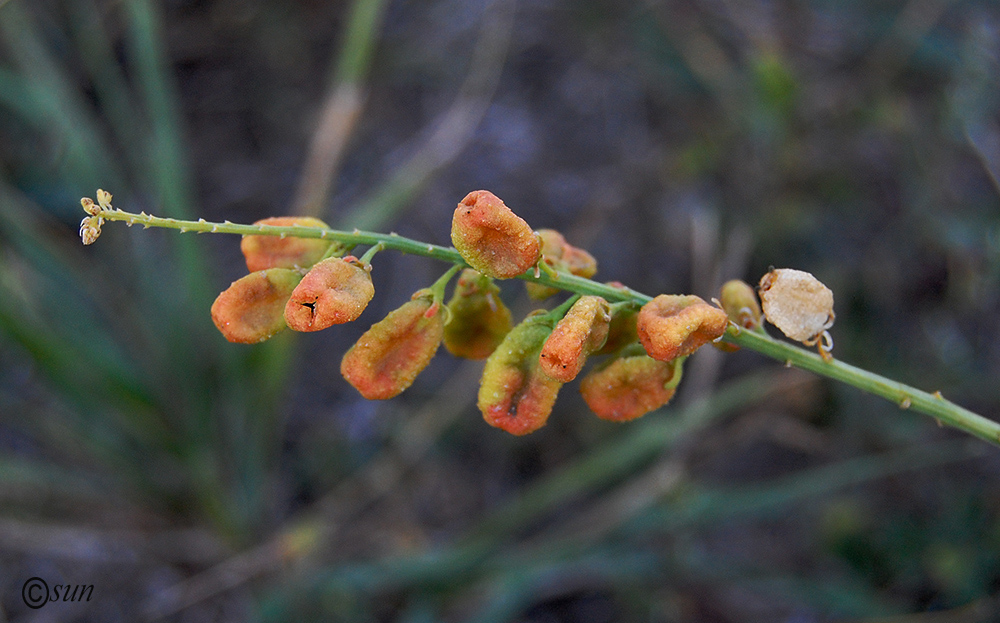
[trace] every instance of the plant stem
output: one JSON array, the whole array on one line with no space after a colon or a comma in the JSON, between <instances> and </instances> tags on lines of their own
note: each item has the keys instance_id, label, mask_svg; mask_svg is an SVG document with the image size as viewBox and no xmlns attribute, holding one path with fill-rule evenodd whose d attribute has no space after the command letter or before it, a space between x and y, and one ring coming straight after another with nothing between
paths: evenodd
<instances>
[{"instance_id":1,"label":"plant stem","mask_svg":"<svg viewBox=\"0 0 1000 623\"><path fill-rule=\"evenodd\" d=\"M945 424L957 428L996 445L1000 445L1000 424L966 409L944 398L940 392L929 393L835 359L826 362L817 354L775 339L763 332L739 330L731 324L724 341L745 347L803 369L847 383L862 390L884 398L899 405L901 409L912 409L936 418L940 424Z\"/></svg>"},{"instance_id":2,"label":"plant stem","mask_svg":"<svg viewBox=\"0 0 1000 623\"><path fill-rule=\"evenodd\" d=\"M756 351L783 362L848 384L896 403L903 409L911 409L934 417L940 424L952 426L1000 447L1000 424L950 402L938 392L928 393L834 359L825 362L819 355L786 342L777 340L762 332L742 330L731 323L729 329L723 337L724 341ZM101 210L98 216L107 221L122 221L128 224L175 229L185 232L288 236L326 239L350 245L378 245L404 253L431 258L465 267L466 263L454 248L430 244L396 235L356 230L351 232L307 226L245 225L228 222L188 221L126 212L119 209ZM600 296L612 302L627 301L641 306L650 301L651 297L626 287L603 284L570 274L549 274L532 268L516 278L576 293Z\"/></svg>"}]
</instances>

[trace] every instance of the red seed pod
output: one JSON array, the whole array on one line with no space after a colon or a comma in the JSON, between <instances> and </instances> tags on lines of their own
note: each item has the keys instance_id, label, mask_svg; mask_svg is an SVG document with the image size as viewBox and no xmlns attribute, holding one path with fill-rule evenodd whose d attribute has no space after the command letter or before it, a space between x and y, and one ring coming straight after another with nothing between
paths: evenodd
<instances>
[{"instance_id":1,"label":"red seed pod","mask_svg":"<svg viewBox=\"0 0 1000 623\"><path fill-rule=\"evenodd\" d=\"M632 420L668 403L673 396L681 376L682 359L678 358L671 361L658 361L644 354L618 358L604 368L591 372L581 380L580 391L591 410L602 419L620 422Z\"/></svg>"},{"instance_id":2,"label":"red seed pod","mask_svg":"<svg viewBox=\"0 0 1000 623\"><path fill-rule=\"evenodd\" d=\"M246 235L241 241L241 248L250 271L256 271L274 267L289 268L308 268L320 260L329 249L332 243L321 239L273 236L269 235ZM289 226L304 226L328 228L327 224L317 218L286 216L284 217L272 217L257 221L254 225Z\"/></svg>"},{"instance_id":3,"label":"red seed pod","mask_svg":"<svg viewBox=\"0 0 1000 623\"><path fill-rule=\"evenodd\" d=\"M470 192L454 211L451 233L452 243L470 266L489 277L504 279L519 276L539 260L540 246L538 238L525 221L516 215L494 194L485 190Z\"/></svg>"},{"instance_id":4,"label":"red seed pod","mask_svg":"<svg viewBox=\"0 0 1000 623\"><path fill-rule=\"evenodd\" d=\"M318 331L333 325L353 321L362 313L374 294L374 288L368 270L360 265L356 258L350 256L343 258L330 258L320 261L312 267L295 289L287 303L284 314L289 327L297 331Z\"/></svg>"},{"instance_id":5,"label":"red seed pod","mask_svg":"<svg viewBox=\"0 0 1000 623\"><path fill-rule=\"evenodd\" d=\"M341 372L345 379L367 399L379 400L393 398L409 387L421 371L430 363L442 340L445 316L444 307L424 290L415 294L413 299L390 313L382 320L374 324L345 354L341 363Z\"/></svg>"},{"instance_id":6,"label":"red seed pod","mask_svg":"<svg viewBox=\"0 0 1000 623\"><path fill-rule=\"evenodd\" d=\"M555 270L561 272L566 272L586 278L592 277L597 271L597 263L595 258L585 250L573 246L568 243L560 232L550 229L541 229L536 232L542 241L541 248L541 259ZM527 282L526 286L529 296L537 300L543 300L557 293L559 289L535 283Z\"/></svg>"},{"instance_id":7,"label":"red seed pod","mask_svg":"<svg viewBox=\"0 0 1000 623\"><path fill-rule=\"evenodd\" d=\"M690 354L703 345L719 337L724 333L728 323L728 317L724 311L709 304L696 295L659 295L640 309L637 321L637 331L641 343L652 358L662 361L668 361L677 357Z\"/></svg>"},{"instance_id":8,"label":"red seed pod","mask_svg":"<svg viewBox=\"0 0 1000 623\"><path fill-rule=\"evenodd\" d=\"M607 338L611 319L610 306L607 301L600 297L587 295L577 300L562 319L557 324L543 346L540 355L540 365L543 372L549 376L564 383L572 381L582 369L588 356L603 346Z\"/></svg>"},{"instance_id":9,"label":"red seed pod","mask_svg":"<svg viewBox=\"0 0 1000 623\"><path fill-rule=\"evenodd\" d=\"M464 269L460 276L452 298L447 306L452 317L445 326L443 342L447 350L455 356L470 359L482 359L488 357L497 347L512 327L511 313L500 297L500 290L489 278L472 269Z\"/></svg>"},{"instance_id":10,"label":"red seed pod","mask_svg":"<svg viewBox=\"0 0 1000 623\"><path fill-rule=\"evenodd\" d=\"M216 298L211 308L213 322L228 341L239 343L257 343L265 340L287 327L283 313L287 301L302 278L302 273L296 270L280 268L274 268L252 273L234 282Z\"/></svg>"},{"instance_id":11,"label":"red seed pod","mask_svg":"<svg viewBox=\"0 0 1000 623\"><path fill-rule=\"evenodd\" d=\"M539 366L539 355L543 344L552 331L551 320L542 315L529 317L510 331L502 342L486 361L478 396L478 405L487 423L515 435L528 434L544 426L553 407L561 383L545 374Z\"/></svg>"}]
</instances>

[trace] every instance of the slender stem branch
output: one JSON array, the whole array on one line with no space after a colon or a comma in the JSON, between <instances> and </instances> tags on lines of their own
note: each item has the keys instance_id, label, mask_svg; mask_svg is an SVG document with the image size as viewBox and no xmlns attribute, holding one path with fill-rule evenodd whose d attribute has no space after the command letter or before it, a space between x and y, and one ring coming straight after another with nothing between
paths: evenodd
<instances>
[{"instance_id":1,"label":"slender stem branch","mask_svg":"<svg viewBox=\"0 0 1000 623\"><path fill-rule=\"evenodd\" d=\"M367 250L362 256L359 260L362 265L368 265L377 253L385 249L385 245L382 243L378 243Z\"/></svg>"},{"instance_id":2,"label":"slender stem branch","mask_svg":"<svg viewBox=\"0 0 1000 623\"><path fill-rule=\"evenodd\" d=\"M994 444L1000 446L1000 424L966 409L944 398L940 392L929 393L835 359L827 361L815 353L775 339L763 332L742 330L731 325L724 340L745 347L803 369L847 383L864 391L877 395L897 404L902 409L912 409L934 417L941 423L957 428Z\"/></svg>"},{"instance_id":3,"label":"slender stem branch","mask_svg":"<svg viewBox=\"0 0 1000 623\"><path fill-rule=\"evenodd\" d=\"M826 361L816 354L784 341L777 340L762 332L741 330L732 324L722 340L758 352L783 362L848 384L896 403L903 409L911 409L934 417L941 424L952 426L1000 447L1000 424L948 401L939 392L929 393L834 359ZM95 216L106 221L121 221L128 224L175 229L184 232L287 236L326 239L349 245L377 245L404 253L431 258L465 267L466 263L455 248L430 244L397 235L355 230L351 232L307 226L245 225L228 222L188 221L127 212L117 209L101 209ZM643 306L651 297L626 287L603 284L570 274L538 271L532 268L516 278L580 294L598 295L612 302L628 302Z\"/></svg>"}]
</instances>

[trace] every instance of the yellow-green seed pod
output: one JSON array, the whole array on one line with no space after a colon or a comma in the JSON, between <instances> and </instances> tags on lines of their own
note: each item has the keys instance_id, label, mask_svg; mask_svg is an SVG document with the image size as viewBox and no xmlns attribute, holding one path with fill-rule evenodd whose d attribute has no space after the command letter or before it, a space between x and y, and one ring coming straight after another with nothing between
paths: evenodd
<instances>
[{"instance_id":1,"label":"yellow-green seed pod","mask_svg":"<svg viewBox=\"0 0 1000 623\"><path fill-rule=\"evenodd\" d=\"M380 400L395 397L410 386L419 374L431 361L441 342L444 328L444 307L424 291L414 294L414 299L388 314L384 319L373 325L347 352L342 359L341 372L345 379L366 398Z\"/></svg>"},{"instance_id":2,"label":"yellow-green seed pod","mask_svg":"<svg viewBox=\"0 0 1000 623\"><path fill-rule=\"evenodd\" d=\"M722 285L718 302L726 313L730 321L739 327L751 330L762 330L762 312L755 291L752 286L741 280L731 280ZM721 341L712 342L716 348L724 352L731 353L741 349L737 345Z\"/></svg>"},{"instance_id":3,"label":"yellow-green seed pod","mask_svg":"<svg viewBox=\"0 0 1000 623\"><path fill-rule=\"evenodd\" d=\"M541 229L536 232L541 240L541 260L559 272L565 272L585 278L591 278L597 271L597 263L595 258L585 250L569 244L560 232L550 229ZM525 286L530 297L539 300L543 300L557 293L559 289L535 283L527 282Z\"/></svg>"},{"instance_id":4,"label":"yellow-green seed pod","mask_svg":"<svg viewBox=\"0 0 1000 623\"><path fill-rule=\"evenodd\" d=\"M246 235L241 241L241 249L245 257L248 270L254 271L277 267L284 268L309 268L323 257L333 243L322 239L273 236L269 235ZM257 225L284 226L303 226L328 228L327 224L317 218L287 216L266 218L253 223Z\"/></svg>"},{"instance_id":5,"label":"yellow-green seed pod","mask_svg":"<svg viewBox=\"0 0 1000 623\"><path fill-rule=\"evenodd\" d=\"M578 299L557 324L545 343L540 354L540 365L544 373L557 380L564 383L572 381L582 369L589 355L602 347L607 339L611 316L609 303L601 297L588 295Z\"/></svg>"},{"instance_id":6,"label":"yellow-green seed pod","mask_svg":"<svg viewBox=\"0 0 1000 623\"><path fill-rule=\"evenodd\" d=\"M478 396L478 405L487 423L515 435L528 434L544 426L550 414L562 383L550 377L540 369L539 356L542 346L552 330L551 320L543 315L529 317L513 328L486 361Z\"/></svg>"},{"instance_id":7,"label":"yellow-green seed pod","mask_svg":"<svg viewBox=\"0 0 1000 623\"><path fill-rule=\"evenodd\" d=\"M730 320L740 327L748 329L756 329L761 325L762 317L762 311L754 288L742 280L731 280L722 285L719 301Z\"/></svg>"},{"instance_id":8,"label":"yellow-green seed pod","mask_svg":"<svg viewBox=\"0 0 1000 623\"><path fill-rule=\"evenodd\" d=\"M637 318L637 330L640 341L649 355L660 361L668 361L680 356L689 355L703 345L723 335L728 323L728 317L724 311L708 304L702 299L694 295L660 295L642 307Z\"/></svg>"},{"instance_id":9,"label":"yellow-green seed pod","mask_svg":"<svg viewBox=\"0 0 1000 623\"><path fill-rule=\"evenodd\" d=\"M621 422L637 418L668 403L673 396L680 380L683 357L667 361L658 361L644 354L618 358L603 368L589 373L581 380L580 391L591 410L602 419Z\"/></svg>"},{"instance_id":10,"label":"yellow-green seed pod","mask_svg":"<svg viewBox=\"0 0 1000 623\"><path fill-rule=\"evenodd\" d=\"M287 301L303 277L300 271L282 268L274 268L266 270L254 272L234 282L216 298L211 308L213 322L228 341L239 343L256 343L266 340L285 328L284 309Z\"/></svg>"},{"instance_id":11,"label":"yellow-green seed pod","mask_svg":"<svg viewBox=\"0 0 1000 623\"><path fill-rule=\"evenodd\" d=\"M295 289L285 308L285 318L290 328L297 331L319 331L335 324L341 324L355 320L364 310L374 294L374 289L368 268L361 265L356 258L351 256L344 258L331 257L316 263Z\"/></svg>"},{"instance_id":12,"label":"yellow-green seed pod","mask_svg":"<svg viewBox=\"0 0 1000 623\"><path fill-rule=\"evenodd\" d=\"M499 288L487 277L472 269L464 269L460 276L452 298L447 306L451 316L444 329L444 345L449 352L455 356L470 359L482 359L488 357L497 347L512 327L512 318L509 310L502 301Z\"/></svg>"},{"instance_id":13,"label":"yellow-green seed pod","mask_svg":"<svg viewBox=\"0 0 1000 623\"><path fill-rule=\"evenodd\" d=\"M515 277L523 273L539 260L540 246L538 238L525 221L512 212L498 197L485 189L469 193L456 208L453 217L451 233L452 242L463 258L472 268L489 277L503 279Z\"/></svg>"}]
</instances>

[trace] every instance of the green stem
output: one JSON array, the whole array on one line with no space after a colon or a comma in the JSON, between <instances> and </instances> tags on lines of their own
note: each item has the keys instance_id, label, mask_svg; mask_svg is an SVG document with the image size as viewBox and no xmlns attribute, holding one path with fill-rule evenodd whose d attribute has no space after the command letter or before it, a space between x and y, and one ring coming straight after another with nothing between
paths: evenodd
<instances>
[{"instance_id":1,"label":"green stem","mask_svg":"<svg viewBox=\"0 0 1000 623\"><path fill-rule=\"evenodd\" d=\"M557 322L563 318L570 309L580 298L581 294L576 294L570 297L561 304L547 313L547 316L552 319L553 322Z\"/></svg>"},{"instance_id":2,"label":"green stem","mask_svg":"<svg viewBox=\"0 0 1000 623\"><path fill-rule=\"evenodd\" d=\"M366 251L359 260L362 265L366 266L370 265L371 261L377 253L385 249L385 245L381 242L376 244Z\"/></svg>"},{"instance_id":3,"label":"green stem","mask_svg":"<svg viewBox=\"0 0 1000 623\"><path fill-rule=\"evenodd\" d=\"M751 349L794 366L846 383L895 403L903 409L912 409L936 418L941 423L957 428L994 444L1000 445L1000 424L966 409L944 398L940 392L929 393L851 365L836 359L825 360L817 354L775 339L763 332L738 330L731 324L724 341Z\"/></svg>"},{"instance_id":4,"label":"green stem","mask_svg":"<svg viewBox=\"0 0 1000 623\"><path fill-rule=\"evenodd\" d=\"M740 330L732 324L722 340L758 352L783 362L848 384L896 403L902 408L914 410L935 417L939 423L952 426L1000 447L1000 424L952 403L936 392L932 394L833 359L826 361L816 354L786 342L773 339L764 332ZM356 230L351 232L306 226L241 225L228 222L214 223L203 220L189 221L126 212L118 209L102 210L98 216L107 221L122 221L128 224L175 229L185 232L288 236L325 239L351 245L379 245L383 248L451 263L458 267L468 266L455 248L430 244L396 235ZM534 267L516 278L584 295L597 295L613 302L628 302L641 306L650 301L651 297L626 287L603 284L570 274L558 274L558 280L542 271L536 276Z\"/></svg>"},{"instance_id":5,"label":"green stem","mask_svg":"<svg viewBox=\"0 0 1000 623\"><path fill-rule=\"evenodd\" d=\"M447 285L456 273L464 267L461 265L457 264L454 265L440 277L428 288L432 294L434 301L439 303L443 302Z\"/></svg>"}]
</instances>

